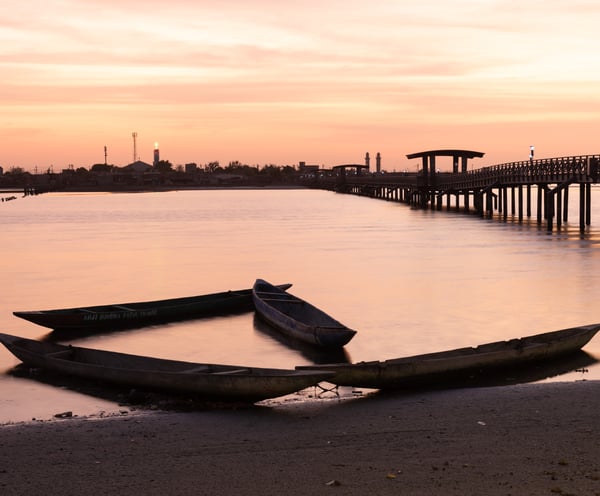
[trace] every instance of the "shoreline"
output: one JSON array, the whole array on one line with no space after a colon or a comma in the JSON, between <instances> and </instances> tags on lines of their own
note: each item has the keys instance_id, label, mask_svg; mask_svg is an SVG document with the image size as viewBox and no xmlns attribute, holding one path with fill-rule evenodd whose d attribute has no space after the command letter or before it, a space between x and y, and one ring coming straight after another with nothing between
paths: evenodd
<instances>
[{"instance_id":1,"label":"shoreline","mask_svg":"<svg viewBox=\"0 0 600 496\"><path fill-rule=\"evenodd\" d=\"M146 187L148 186L132 187L123 187L71 186L53 189L42 190L24 195L25 196L34 196L51 193L133 193L156 192L189 191L200 190L299 190L310 189L309 186L296 184L283 184L265 185L255 184L253 185L172 185ZM0 188L0 194L13 193L23 193L27 188Z\"/></svg>"},{"instance_id":2,"label":"shoreline","mask_svg":"<svg viewBox=\"0 0 600 496\"><path fill-rule=\"evenodd\" d=\"M110 494L131 495L266 494L307 495L327 493L350 495L379 494L501 495L546 494L600 494L600 462L597 457L600 381L580 381L405 393L376 393L346 400L294 401L237 409L146 413L104 417L73 418L0 425L0 488L3 494Z\"/></svg>"}]
</instances>

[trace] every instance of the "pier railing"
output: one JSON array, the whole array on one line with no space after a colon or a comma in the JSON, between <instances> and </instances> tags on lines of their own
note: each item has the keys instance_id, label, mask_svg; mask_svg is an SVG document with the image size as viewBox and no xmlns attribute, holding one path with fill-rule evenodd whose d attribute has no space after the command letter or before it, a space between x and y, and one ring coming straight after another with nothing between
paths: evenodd
<instances>
[{"instance_id":1,"label":"pier railing","mask_svg":"<svg viewBox=\"0 0 600 496\"><path fill-rule=\"evenodd\" d=\"M509 185L558 184L565 182L578 183L595 183L598 177L598 169L599 155L582 155L506 163L460 173L442 174L436 184L460 189L467 188L488 187L495 184Z\"/></svg>"}]
</instances>

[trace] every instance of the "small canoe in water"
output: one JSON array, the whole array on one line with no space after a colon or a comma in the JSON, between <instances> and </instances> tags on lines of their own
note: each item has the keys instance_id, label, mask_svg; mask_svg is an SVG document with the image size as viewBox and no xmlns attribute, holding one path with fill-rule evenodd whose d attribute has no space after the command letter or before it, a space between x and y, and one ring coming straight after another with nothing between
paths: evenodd
<instances>
[{"instance_id":1,"label":"small canoe in water","mask_svg":"<svg viewBox=\"0 0 600 496\"><path fill-rule=\"evenodd\" d=\"M285 334L309 343L325 347L342 347L354 337L356 331L349 328L313 305L261 279L257 279L253 288L253 299L257 314L272 326Z\"/></svg>"},{"instance_id":2,"label":"small canoe in water","mask_svg":"<svg viewBox=\"0 0 600 496\"><path fill-rule=\"evenodd\" d=\"M201 295L152 301L112 304L50 310L28 311L14 311L14 315L44 327L60 331L132 328L217 315L239 313L253 310L252 288ZM290 283L277 286L283 291L292 286Z\"/></svg>"},{"instance_id":3,"label":"small canoe in water","mask_svg":"<svg viewBox=\"0 0 600 496\"><path fill-rule=\"evenodd\" d=\"M72 346L67 346L54 343L29 339L0 333L0 342L27 366L81 378L179 394L184 393L228 401L253 402L290 394L328 379L334 374L330 372L290 370L187 362L164 359Z\"/></svg>"},{"instance_id":4,"label":"small canoe in water","mask_svg":"<svg viewBox=\"0 0 600 496\"><path fill-rule=\"evenodd\" d=\"M476 347L471 347L382 361L361 362L353 364L328 364L295 367L298 371L316 369L335 372L335 376L327 381L337 385L379 389L390 389L430 387L440 387L450 383L454 385L466 384L470 378L494 373L500 370L510 370L549 360L578 351L589 342L600 329L600 324L592 324L529 336L521 338L484 344Z\"/></svg>"}]
</instances>

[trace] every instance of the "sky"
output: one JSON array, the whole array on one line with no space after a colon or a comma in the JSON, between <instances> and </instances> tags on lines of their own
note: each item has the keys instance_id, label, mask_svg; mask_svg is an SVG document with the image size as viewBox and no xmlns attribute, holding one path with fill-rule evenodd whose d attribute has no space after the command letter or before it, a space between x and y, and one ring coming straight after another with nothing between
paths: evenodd
<instances>
[{"instance_id":1,"label":"sky","mask_svg":"<svg viewBox=\"0 0 600 496\"><path fill-rule=\"evenodd\" d=\"M200 166L217 160L223 167L233 160L250 165L296 165L301 161L326 167L350 163L364 163L365 154L380 155L383 170L416 170L421 161L406 159L407 154L430 150L454 148L484 152L485 157L469 161L470 168L528 159L530 146L535 145L535 158L600 154L600 3L596 0L360 0L161 0L29 0L0 4L0 165L6 171L15 166L37 172L104 163L104 146L109 164L124 166L138 158L151 164L156 141L162 158L176 165L194 162ZM440 158L437 163L441 170L452 168ZM132 132L137 134L135 157Z\"/></svg>"}]
</instances>

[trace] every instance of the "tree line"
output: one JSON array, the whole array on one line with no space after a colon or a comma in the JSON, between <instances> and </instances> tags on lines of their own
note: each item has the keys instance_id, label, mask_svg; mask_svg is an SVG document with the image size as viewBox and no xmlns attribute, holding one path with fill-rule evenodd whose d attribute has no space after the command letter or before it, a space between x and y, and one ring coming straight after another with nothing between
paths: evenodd
<instances>
[{"instance_id":1,"label":"tree line","mask_svg":"<svg viewBox=\"0 0 600 496\"><path fill-rule=\"evenodd\" d=\"M205 185L234 183L249 184L294 183L299 173L294 166L269 164L262 166L245 164L239 161L231 161L224 167L217 161L210 162L202 166L192 163L174 166L169 160L161 160L148 169L146 173L133 171L129 166L121 167L113 164L101 163L93 164L90 168L69 166L60 172L55 172L53 166L40 173L31 173L20 167L12 167L0 174L0 187L24 187L34 184L44 184L53 183L64 186L75 185L81 185L106 184L106 180L102 181L97 179L111 177L129 179L129 185L134 182L133 177L145 175L153 175L153 184L168 184L172 183ZM115 178L116 182L124 180Z\"/></svg>"}]
</instances>

